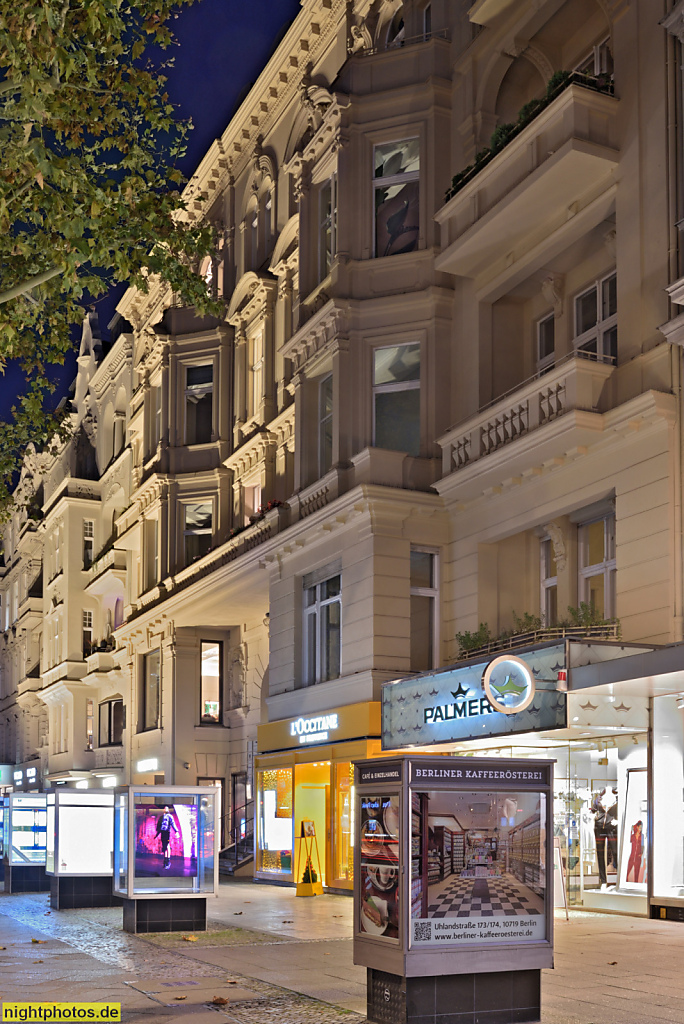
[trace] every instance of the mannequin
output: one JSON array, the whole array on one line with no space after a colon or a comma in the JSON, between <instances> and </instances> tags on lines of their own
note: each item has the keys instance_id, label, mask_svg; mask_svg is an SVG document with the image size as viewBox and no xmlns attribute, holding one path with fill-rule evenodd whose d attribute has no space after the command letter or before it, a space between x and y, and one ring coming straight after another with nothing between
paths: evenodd
<instances>
[{"instance_id":1,"label":"mannequin","mask_svg":"<svg viewBox=\"0 0 684 1024\"><path fill-rule=\"evenodd\" d=\"M617 793L614 788L610 787L601 791L593 804L591 809L594 816L594 827L599 875L599 881L602 888L607 886L606 864L607 854L611 857L613 864L617 867Z\"/></svg>"},{"instance_id":2,"label":"mannequin","mask_svg":"<svg viewBox=\"0 0 684 1024\"><path fill-rule=\"evenodd\" d=\"M594 833L595 820L591 810L592 794L589 789L582 789L577 791L577 797L583 802L579 813L580 831L580 841L583 864L593 867L596 857L596 843Z\"/></svg>"}]
</instances>

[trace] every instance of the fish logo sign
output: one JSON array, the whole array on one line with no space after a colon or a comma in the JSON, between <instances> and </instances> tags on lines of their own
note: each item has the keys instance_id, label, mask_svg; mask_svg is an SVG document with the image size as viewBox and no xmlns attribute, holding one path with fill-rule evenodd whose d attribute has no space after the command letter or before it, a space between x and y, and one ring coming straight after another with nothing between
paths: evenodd
<instances>
[{"instance_id":1,"label":"fish logo sign","mask_svg":"<svg viewBox=\"0 0 684 1024\"><path fill-rule=\"evenodd\" d=\"M519 658L509 655L497 657L488 664L483 676L483 687L490 704L499 712L510 715L520 712L529 707L535 695L535 683L534 678L527 664Z\"/></svg>"}]
</instances>

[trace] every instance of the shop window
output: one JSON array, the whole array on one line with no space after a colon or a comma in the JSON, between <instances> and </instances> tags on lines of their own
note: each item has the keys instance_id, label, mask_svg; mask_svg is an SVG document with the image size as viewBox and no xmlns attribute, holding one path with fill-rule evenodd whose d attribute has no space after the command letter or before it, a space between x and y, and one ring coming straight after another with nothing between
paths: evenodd
<instances>
[{"instance_id":1,"label":"shop window","mask_svg":"<svg viewBox=\"0 0 684 1024\"><path fill-rule=\"evenodd\" d=\"M575 334L574 345L577 352L601 362L617 363L617 303L616 274L612 273L594 284L575 298Z\"/></svg>"},{"instance_id":2,"label":"shop window","mask_svg":"<svg viewBox=\"0 0 684 1024\"><path fill-rule=\"evenodd\" d=\"M87 657L92 653L93 647L93 615L92 611L82 611L82 646L83 658Z\"/></svg>"},{"instance_id":3,"label":"shop window","mask_svg":"<svg viewBox=\"0 0 684 1024\"><path fill-rule=\"evenodd\" d=\"M418 247L420 228L419 188L420 167L419 138L396 141L374 146L374 194L375 228L374 252L377 258L414 251Z\"/></svg>"},{"instance_id":4,"label":"shop window","mask_svg":"<svg viewBox=\"0 0 684 1024\"><path fill-rule=\"evenodd\" d=\"M112 746L120 746L123 741L124 712L122 699L114 699L100 703L99 708L98 743L99 747Z\"/></svg>"},{"instance_id":5,"label":"shop window","mask_svg":"<svg viewBox=\"0 0 684 1024\"><path fill-rule=\"evenodd\" d=\"M337 211L337 188L336 175L332 175L321 187L318 194L319 209L318 214L318 278L319 282L325 279L330 273L333 257L336 251Z\"/></svg>"},{"instance_id":6,"label":"shop window","mask_svg":"<svg viewBox=\"0 0 684 1024\"><path fill-rule=\"evenodd\" d=\"M201 644L200 695L200 723L204 725L222 725L222 644L218 642L203 642Z\"/></svg>"},{"instance_id":7,"label":"shop window","mask_svg":"<svg viewBox=\"0 0 684 1024\"><path fill-rule=\"evenodd\" d=\"M184 561L186 566L207 554L211 548L213 512L211 501L194 503L183 503L184 541Z\"/></svg>"},{"instance_id":8,"label":"shop window","mask_svg":"<svg viewBox=\"0 0 684 1024\"><path fill-rule=\"evenodd\" d=\"M615 516L609 515L597 520L580 525L578 537L579 547L579 593L580 601L586 602L598 617L608 619L615 617L615 580L616 568L615 545Z\"/></svg>"},{"instance_id":9,"label":"shop window","mask_svg":"<svg viewBox=\"0 0 684 1024\"><path fill-rule=\"evenodd\" d=\"M208 443L212 440L213 424L213 365L210 363L186 367L185 404L186 408L185 443L191 445Z\"/></svg>"},{"instance_id":10,"label":"shop window","mask_svg":"<svg viewBox=\"0 0 684 1024\"><path fill-rule=\"evenodd\" d=\"M92 751L94 748L94 701L91 699L86 699L86 751Z\"/></svg>"},{"instance_id":11,"label":"shop window","mask_svg":"<svg viewBox=\"0 0 684 1024\"><path fill-rule=\"evenodd\" d=\"M557 624L558 618L558 578L556 561L553 544L549 537L541 541L540 549L541 563L541 602L542 618L545 626L552 626Z\"/></svg>"},{"instance_id":12,"label":"shop window","mask_svg":"<svg viewBox=\"0 0 684 1024\"><path fill-rule=\"evenodd\" d=\"M303 594L304 612L304 685L312 685L340 677L341 668L341 575L335 575L311 586L305 586Z\"/></svg>"},{"instance_id":13,"label":"shop window","mask_svg":"<svg viewBox=\"0 0 684 1024\"><path fill-rule=\"evenodd\" d=\"M544 372L553 366L555 358L555 318L554 314L550 314L537 322L537 366L538 372Z\"/></svg>"},{"instance_id":14,"label":"shop window","mask_svg":"<svg viewBox=\"0 0 684 1024\"><path fill-rule=\"evenodd\" d=\"M684 791L684 693L654 697L652 702L653 716L653 736L652 741L653 775L651 790L653 797L652 836L653 896L665 900L677 900L677 906L681 907L684 896L684 802L682 798ZM626 823L632 828L640 820L646 825L647 816L641 807L638 812L634 811ZM648 845L644 836L643 847L647 851Z\"/></svg>"},{"instance_id":15,"label":"shop window","mask_svg":"<svg viewBox=\"0 0 684 1024\"><path fill-rule=\"evenodd\" d=\"M143 677L141 717L141 731L145 731L158 728L160 719L160 689L161 651L157 649L143 656Z\"/></svg>"},{"instance_id":16,"label":"shop window","mask_svg":"<svg viewBox=\"0 0 684 1024\"><path fill-rule=\"evenodd\" d=\"M93 562L94 548L94 521L90 520L83 520L83 569L89 569Z\"/></svg>"},{"instance_id":17,"label":"shop window","mask_svg":"<svg viewBox=\"0 0 684 1024\"><path fill-rule=\"evenodd\" d=\"M319 475L323 476L329 471L332 465L333 419L333 377L331 373L320 381L318 392L318 418L319 422L318 435L318 447Z\"/></svg>"},{"instance_id":18,"label":"shop window","mask_svg":"<svg viewBox=\"0 0 684 1024\"><path fill-rule=\"evenodd\" d=\"M375 447L406 452L417 457L420 452L420 343L410 343L401 345L375 348L373 352L373 443Z\"/></svg>"},{"instance_id":19,"label":"shop window","mask_svg":"<svg viewBox=\"0 0 684 1024\"><path fill-rule=\"evenodd\" d=\"M293 788L292 767L262 770L257 773L258 800L257 823L257 871L280 875L290 875L293 869L292 859L293 847Z\"/></svg>"},{"instance_id":20,"label":"shop window","mask_svg":"<svg viewBox=\"0 0 684 1024\"><path fill-rule=\"evenodd\" d=\"M348 762L334 764L335 803L334 866L335 881L351 883L354 877L354 800L353 765Z\"/></svg>"},{"instance_id":21,"label":"shop window","mask_svg":"<svg viewBox=\"0 0 684 1024\"><path fill-rule=\"evenodd\" d=\"M437 612L436 554L432 552L414 548L410 551L410 606L411 640L410 649L411 671L421 672L435 667Z\"/></svg>"}]
</instances>

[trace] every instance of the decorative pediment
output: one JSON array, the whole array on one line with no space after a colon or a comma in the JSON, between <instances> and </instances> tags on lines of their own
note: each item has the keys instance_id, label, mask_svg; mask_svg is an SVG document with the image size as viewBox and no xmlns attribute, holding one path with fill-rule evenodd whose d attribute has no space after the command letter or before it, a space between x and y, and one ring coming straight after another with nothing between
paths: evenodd
<instances>
[{"instance_id":1,"label":"decorative pediment","mask_svg":"<svg viewBox=\"0 0 684 1024\"><path fill-rule=\"evenodd\" d=\"M231 297L226 319L233 326L237 327L240 322L249 323L264 306L274 302L277 290L277 280L270 274L260 274L253 271L249 271L243 275L237 283Z\"/></svg>"}]
</instances>

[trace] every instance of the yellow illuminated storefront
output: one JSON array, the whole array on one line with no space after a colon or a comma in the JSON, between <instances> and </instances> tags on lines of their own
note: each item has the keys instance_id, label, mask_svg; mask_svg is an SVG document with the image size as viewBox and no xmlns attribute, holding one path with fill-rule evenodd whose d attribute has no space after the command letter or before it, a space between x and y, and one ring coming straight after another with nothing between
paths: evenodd
<instances>
[{"instance_id":1,"label":"yellow illuminated storefront","mask_svg":"<svg viewBox=\"0 0 684 1024\"><path fill-rule=\"evenodd\" d=\"M379 702L363 702L322 713L265 724L258 728L259 754L256 759L257 802L256 809L256 877L279 882L297 882L296 872L303 822L312 822L323 884L327 889L353 890L353 765L356 760L381 755L381 715Z\"/></svg>"}]
</instances>

